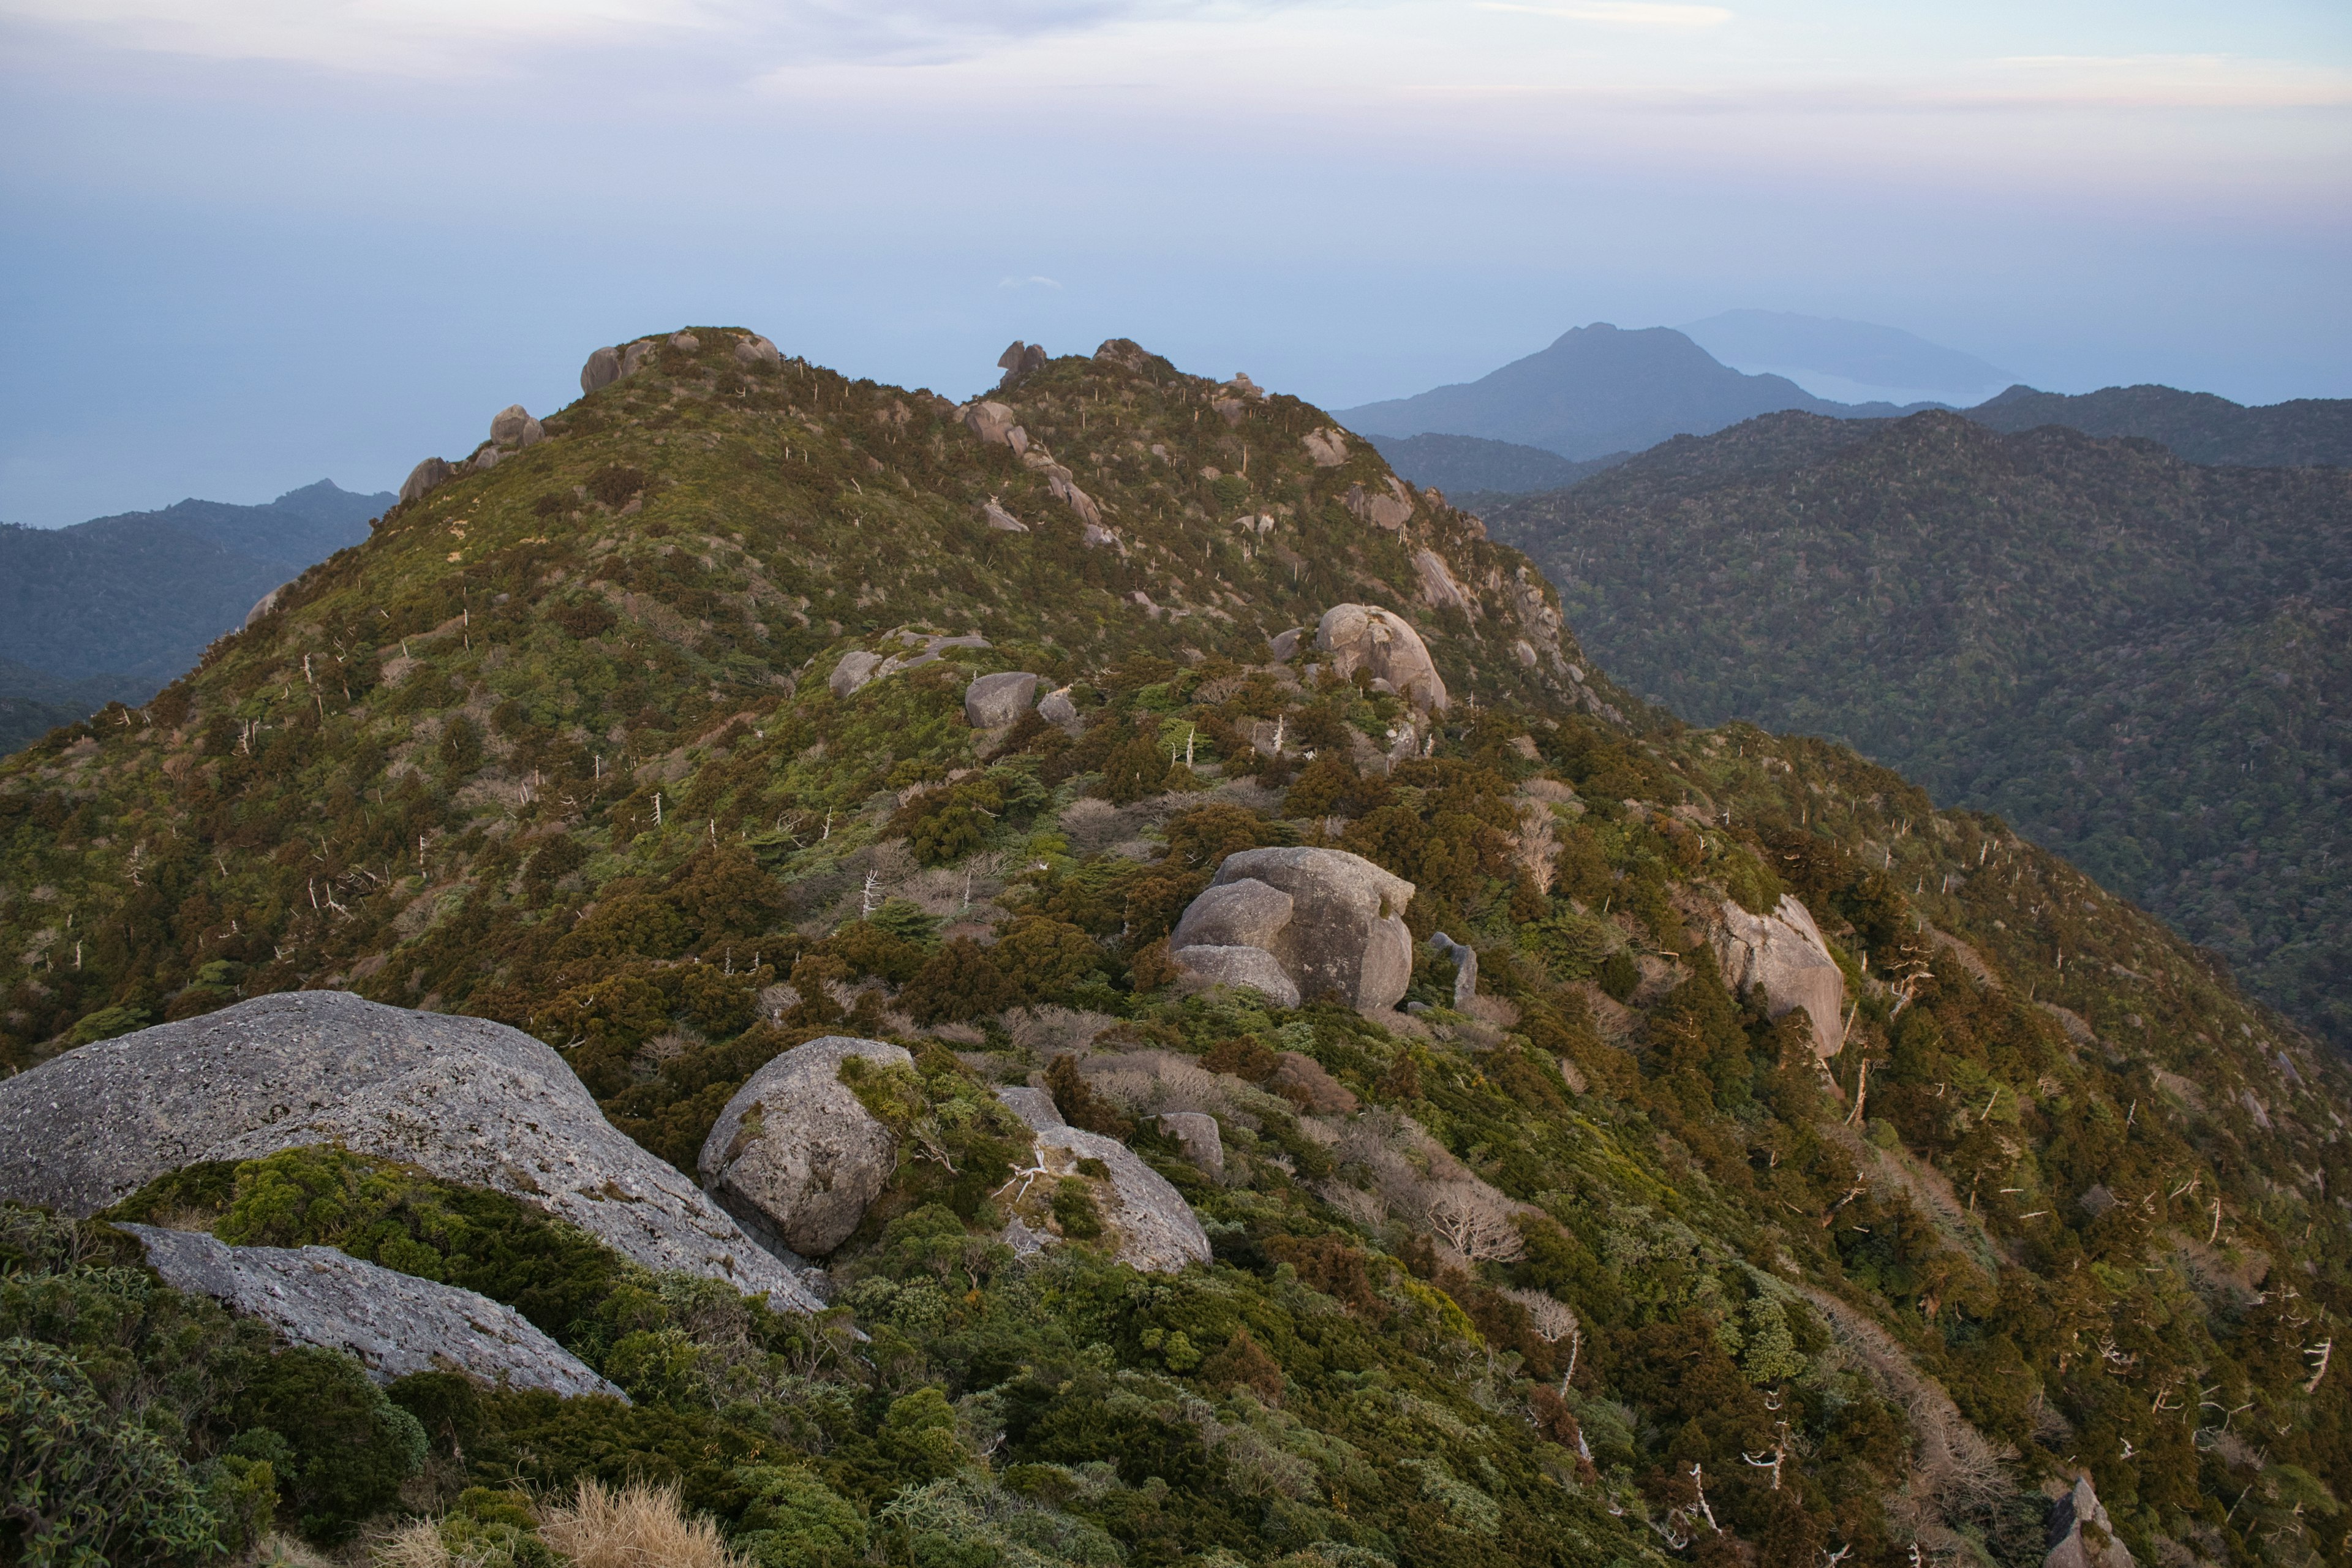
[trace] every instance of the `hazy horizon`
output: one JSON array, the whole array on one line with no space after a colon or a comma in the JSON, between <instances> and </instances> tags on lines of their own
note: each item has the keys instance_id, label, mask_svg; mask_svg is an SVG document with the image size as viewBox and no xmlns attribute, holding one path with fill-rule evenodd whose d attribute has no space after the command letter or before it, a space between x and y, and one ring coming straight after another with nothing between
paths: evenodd
<instances>
[{"instance_id":1,"label":"hazy horizon","mask_svg":"<svg viewBox=\"0 0 2352 1568\"><path fill-rule=\"evenodd\" d=\"M748 325L846 373L969 395L1014 336L1067 353L1128 335L1182 363L1344 407L1478 377L1580 324L1676 324L1748 308L1879 322L2002 366L2053 392L2155 381L2256 404L2352 392L2352 21L2323 4L1977 5L1965 13L1888 15L1853 0L1769 5L1018 0L978 22L938 0L751 6L730 0L385 1L362 10L299 8L273 0L0 0L11 376L0 443L0 519L51 526L194 497L252 502L327 475L353 490L394 486L419 457L469 449L500 405L560 406L594 345L691 322Z\"/></svg>"}]
</instances>

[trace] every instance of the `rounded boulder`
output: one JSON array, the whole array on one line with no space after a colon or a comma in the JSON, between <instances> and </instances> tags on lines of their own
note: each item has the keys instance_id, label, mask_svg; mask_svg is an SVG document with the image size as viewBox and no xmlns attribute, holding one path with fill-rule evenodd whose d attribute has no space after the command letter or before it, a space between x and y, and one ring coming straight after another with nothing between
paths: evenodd
<instances>
[{"instance_id":1,"label":"rounded boulder","mask_svg":"<svg viewBox=\"0 0 2352 1568\"><path fill-rule=\"evenodd\" d=\"M881 1067L913 1065L904 1047L869 1039L834 1036L807 1042L766 1063L728 1102L700 1152L698 1169L707 1191L755 1238L775 1249L807 1258L829 1254L856 1231L868 1205L880 1194L896 1167L897 1139L841 1079L842 1065L854 1056Z\"/></svg>"}]
</instances>

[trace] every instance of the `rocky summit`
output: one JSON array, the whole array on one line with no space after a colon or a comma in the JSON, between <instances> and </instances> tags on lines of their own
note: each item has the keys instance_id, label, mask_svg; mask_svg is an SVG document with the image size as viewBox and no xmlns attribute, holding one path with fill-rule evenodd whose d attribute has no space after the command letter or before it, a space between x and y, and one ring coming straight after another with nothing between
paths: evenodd
<instances>
[{"instance_id":1,"label":"rocky summit","mask_svg":"<svg viewBox=\"0 0 2352 1568\"><path fill-rule=\"evenodd\" d=\"M0 1511L0 1542L27 1561L199 1562L373 1541L417 1562L550 1563L581 1540L551 1500L635 1476L667 1484L739 1562L766 1565L1698 1563L1760 1568L2314 1563L2346 1551L2352 1420L2332 1345L2351 1310L2344 1065L2141 911L2009 829L1823 741L1686 725L1594 669L1536 568L1325 413L1250 379L1196 377L1124 339L1078 355L1013 344L971 402L840 376L750 331L700 325L589 349L572 405L480 410L478 446L421 458L367 542L305 572L143 708L114 707L0 763L0 1385L20 1488L66 1506Z\"/></svg>"}]
</instances>

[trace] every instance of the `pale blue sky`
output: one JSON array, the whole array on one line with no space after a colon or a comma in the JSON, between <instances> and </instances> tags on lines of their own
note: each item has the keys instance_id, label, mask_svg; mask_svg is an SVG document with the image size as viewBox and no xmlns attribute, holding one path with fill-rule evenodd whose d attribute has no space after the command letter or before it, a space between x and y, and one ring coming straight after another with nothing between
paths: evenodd
<instances>
[{"instance_id":1,"label":"pale blue sky","mask_svg":"<svg viewBox=\"0 0 2352 1568\"><path fill-rule=\"evenodd\" d=\"M250 501L327 474L355 489L393 485L418 456L467 449L509 401L542 412L575 395L577 364L594 344L688 322L748 324L843 370L969 395L1014 335L1067 353L1129 334L1195 370L1256 379L1339 406L1480 374L1584 321L1661 325L1746 306L1884 321L1985 357L2057 390L2156 379L2253 401L2352 394L2352 13L2340 4L1685 4L1647 0L917 1L754 4L682 0L0 0L0 306L12 366L0 401L0 519L49 524L194 494Z\"/></svg>"}]
</instances>

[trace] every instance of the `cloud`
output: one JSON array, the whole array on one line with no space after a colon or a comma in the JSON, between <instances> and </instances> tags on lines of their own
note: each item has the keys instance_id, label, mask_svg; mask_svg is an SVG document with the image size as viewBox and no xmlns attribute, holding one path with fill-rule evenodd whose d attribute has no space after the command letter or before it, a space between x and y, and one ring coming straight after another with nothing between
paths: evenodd
<instances>
[{"instance_id":1,"label":"cloud","mask_svg":"<svg viewBox=\"0 0 2352 1568\"><path fill-rule=\"evenodd\" d=\"M1998 101L2057 102L2123 108L2303 108L2352 106L2352 71L2301 62L2218 54L2115 56L2019 56L1992 62L1997 80L1959 95Z\"/></svg>"},{"instance_id":2,"label":"cloud","mask_svg":"<svg viewBox=\"0 0 2352 1568\"><path fill-rule=\"evenodd\" d=\"M1059 290L1065 286L1055 279L1039 275L1032 275L1025 278L1010 276L1000 279L999 288L1005 289L1016 289L1033 287L1040 287Z\"/></svg>"},{"instance_id":3,"label":"cloud","mask_svg":"<svg viewBox=\"0 0 2352 1568\"><path fill-rule=\"evenodd\" d=\"M1736 14L1728 8L1708 5L1662 3L1657 0L1588 0L1583 5L1543 5L1506 3L1502 0L1480 0L1477 10L1536 16L1621 27L1670 31L1696 31L1718 26L1734 19Z\"/></svg>"},{"instance_id":4,"label":"cloud","mask_svg":"<svg viewBox=\"0 0 2352 1568\"><path fill-rule=\"evenodd\" d=\"M993 0L983 7L958 0L0 0L0 17L102 47L226 60L273 61L379 75L476 77L504 72L524 58L553 51L625 49L646 64L667 55L713 58L739 70L847 59L925 61L957 58L991 44L1095 29L1120 21L1200 12L1208 0Z\"/></svg>"}]
</instances>

